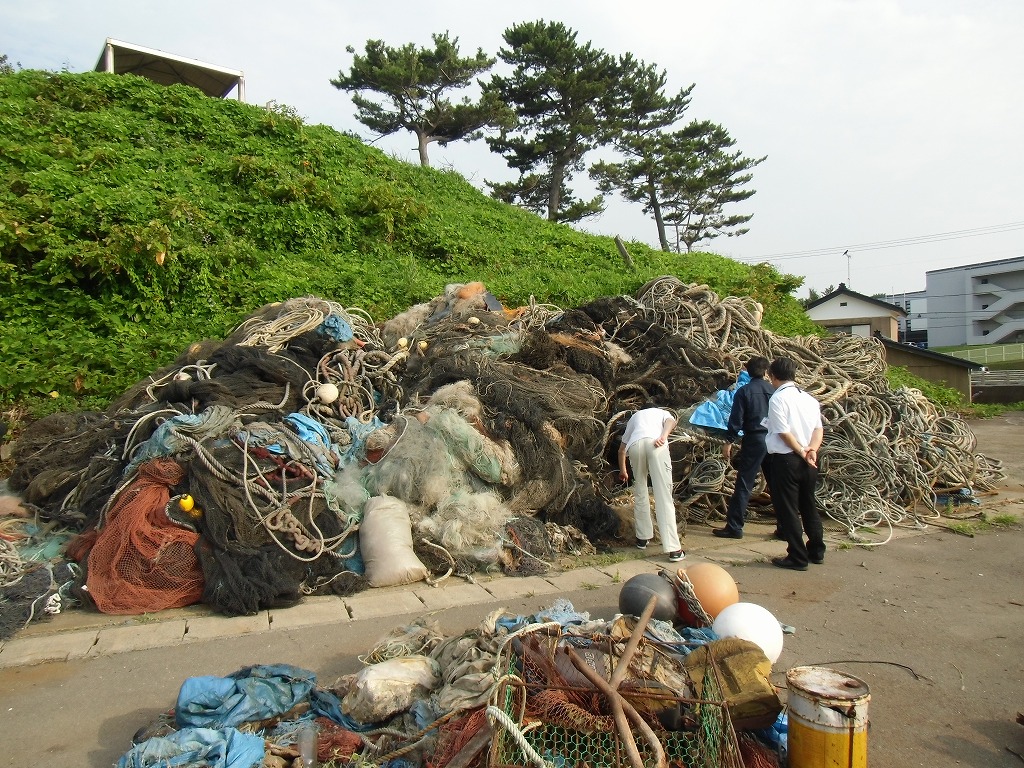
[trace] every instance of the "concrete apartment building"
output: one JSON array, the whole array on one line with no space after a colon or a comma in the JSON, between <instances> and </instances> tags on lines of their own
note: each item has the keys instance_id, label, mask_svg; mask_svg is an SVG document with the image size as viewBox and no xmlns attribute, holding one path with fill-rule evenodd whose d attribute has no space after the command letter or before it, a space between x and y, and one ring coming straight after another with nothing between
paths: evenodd
<instances>
[{"instance_id":1,"label":"concrete apartment building","mask_svg":"<svg viewBox=\"0 0 1024 768\"><path fill-rule=\"evenodd\" d=\"M897 318L898 326L898 336L896 340L900 342L924 348L928 347L928 329L927 296L926 290L887 295L884 298L884 302L903 308L906 314Z\"/></svg>"},{"instance_id":2,"label":"concrete apartment building","mask_svg":"<svg viewBox=\"0 0 1024 768\"><path fill-rule=\"evenodd\" d=\"M926 272L927 328L928 346L943 347L965 345L1024 343L1024 257L1012 258Z\"/></svg>"}]
</instances>

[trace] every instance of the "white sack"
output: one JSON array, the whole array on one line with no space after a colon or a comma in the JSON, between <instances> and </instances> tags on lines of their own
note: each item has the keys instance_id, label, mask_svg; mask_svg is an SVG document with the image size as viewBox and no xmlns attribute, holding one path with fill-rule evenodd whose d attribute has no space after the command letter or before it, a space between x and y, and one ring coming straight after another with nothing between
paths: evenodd
<instances>
[{"instance_id":1,"label":"white sack","mask_svg":"<svg viewBox=\"0 0 1024 768\"><path fill-rule=\"evenodd\" d=\"M356 674L353 686L341 701L342 712L361 723L376 723L407 709L416 701L427 697L440 681L440 668L433 659L420 655L413 655L396 658L368 666Z\"/></svg>"},{"instance_id":2,"label":"white sack","mask_svg":"<svg viewBox=\"0 0 1024 768\"><path fill-rule=\"evenodd\" d=\"M359 545L365 568L365 576L372 587L392 586L412 583L425 579L429 572L414 553L410 517L407 505L399 499L388 496L376 496L367 500L363 512L363 519L359 531Z\"/></svg>"}]
</instances>

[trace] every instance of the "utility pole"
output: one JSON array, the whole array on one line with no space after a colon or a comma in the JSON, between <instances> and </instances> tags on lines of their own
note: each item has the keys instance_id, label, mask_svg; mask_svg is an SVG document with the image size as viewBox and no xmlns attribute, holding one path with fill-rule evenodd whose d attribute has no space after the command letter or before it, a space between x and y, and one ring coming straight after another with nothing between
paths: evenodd
<instances>
[{"instance_id":1,"label":"utility pole","mask_svg":"<svg viewBox=\"0 0 1024 768\"><path fill-rule=\"evenodd\" d=\"M850 260L851 258L848 250L849 249L845 250L843 255L847 256L847 280L846 284L848 288L852 289L850 275Z\"/></svg>"}]
</instances>

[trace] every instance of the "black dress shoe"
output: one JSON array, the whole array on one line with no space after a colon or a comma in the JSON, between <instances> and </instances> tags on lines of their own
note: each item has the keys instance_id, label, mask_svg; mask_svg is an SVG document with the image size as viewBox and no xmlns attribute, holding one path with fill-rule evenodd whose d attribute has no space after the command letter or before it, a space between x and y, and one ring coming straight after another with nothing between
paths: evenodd
<instances>
[{"instance_id":1,"label":"black dress shoe","mask_svg":"<svg viewBox=\"0 0 1024 768\"><path fill-rule=\"evenodd\" d=\"M824 557L817 558L811 557L809 559L810 563L815 564L823 564L824 562Z\"/></svg>"},{"instance_id":2,"label":"black dress shoe","mask_svg":"<svg viewBox=\"0 0 1024 768\"><path fill-rule=\"evenodd\" d=\"M735 539L742 539L743 536L742 532L737 532L727 528L712 529L712 534L717 537Z\"/></svg>"},{"instance_id":3,"label":"black dress shoe","mask_svg":"<svg viewBox=\"0 0 1024 768\"><path fill-rule=\"evenodd\" d=\"M800 564L792 560L788 557L776 557L771 559L772 565L782 568L800 571L804 571L808 570L808 566L805 564Z\"/></svg>"}]
</instances>

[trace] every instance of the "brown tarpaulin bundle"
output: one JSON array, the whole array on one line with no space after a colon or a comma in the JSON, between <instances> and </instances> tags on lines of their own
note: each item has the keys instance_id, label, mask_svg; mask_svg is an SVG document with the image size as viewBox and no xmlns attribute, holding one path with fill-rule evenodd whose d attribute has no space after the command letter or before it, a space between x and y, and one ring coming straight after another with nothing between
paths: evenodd
<instances>
[{"instance_id":1,"label":"brown tarpaulin bundle","mask_svg":"<svg viewBox=\"0 0 1024 768\"><path fill-rule=\"evenodd\" d=\"M141 465L137 479L123 490L110 510L88 557L87 589L101 612L113 614L136 614L191 605L201 600L204 586L203 576L195 550L198 533L171 521L166 514L171 488L184 479L184 469L171 459L157 459Z\"/></svg>"}]
</instances>

